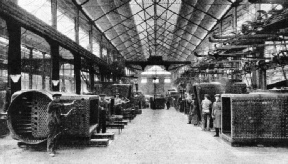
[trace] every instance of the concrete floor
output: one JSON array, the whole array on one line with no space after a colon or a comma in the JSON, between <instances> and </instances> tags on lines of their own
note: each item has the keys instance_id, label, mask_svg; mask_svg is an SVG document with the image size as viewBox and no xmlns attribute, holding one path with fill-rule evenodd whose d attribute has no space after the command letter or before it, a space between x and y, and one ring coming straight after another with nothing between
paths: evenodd
<instances>
[{"instance_id":1,"label":"concrete floor","mask_svg":"<svg viewBox=\"0 0 288 164\"><path fill-rule=\"evenodd\" d=\"M263 164L267 163L276 164L288 164L288 148L274 147L232 147L220 138L213 138L214 132L202 132L200 128L187 123L187 117L183 114L178 112L173 109L167 110L159 110L143 109L143 113L139 115L127 125L120 135L117 130L109 129L108 132L116 132L115 140L111 142L108 147L89 147L79 146L75 147L71 146L61 146L55 157L51 157L46 153L44 149L19 148L16 141L8 137L0 140L0 164L19 163L35 163L39 164L44 163L53 163L57 164L78 163L84 164L89 163L105 163L109 164L120 163L162 163L173 163L177 164L188 163L226 164L238 164L259 163Z\"/></svg>"}]
</instances>

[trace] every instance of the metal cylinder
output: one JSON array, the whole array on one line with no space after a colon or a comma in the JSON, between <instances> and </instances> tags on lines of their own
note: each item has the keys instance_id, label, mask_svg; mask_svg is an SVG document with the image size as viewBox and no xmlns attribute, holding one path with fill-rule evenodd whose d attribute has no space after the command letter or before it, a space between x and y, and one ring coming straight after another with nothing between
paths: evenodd
<instances>
[{"instance_id":1,"label":"metal cylinder","mask_svg":"<svg viewBox=\"0 0 288 164\"><path fill-rule=\"evenodd\" d=\"M42 119L47 119L47 114L46 110L47 106L52 100L52 94L47 92L39 91L19 91L12 95L12 101L8 110L8 127L10 131L13 135L13 138L23 142L31 144L37 144L45 141L48 133L48 128L47 123ZM40 137L37 133L42 130L39 128L43 128L44 131Z\"/></svg>"},{"instance_id":2,"label":"metal cylinder","mask_svg":"<svg viewBox=\"0 0 288 164\"><path fill-rule=\"evenodd\" d=\"M25 143L30 144L38 144L45 141L48 135L48 124L47 120L48 116L47 109L48 104L52 101L52 96L54 93L45 91L35 90L29 90L25 91L19 91L12 95L12 100L10 106L8 110L8 127L11 133L13 138ZM60 111L63 113L67 113L71 108L75 108L74 112L61 121L62 125L65 129L69 129L64 134L79 137L88 137L91 135L92 129L91 127L98 123L98 105L99 97L94 95L80 95L72 94L62 93L60 100L64 105L64 111ZM65 103L70 103L76 99L72 106L65 106Z\"/></svg>"}]
</instances>

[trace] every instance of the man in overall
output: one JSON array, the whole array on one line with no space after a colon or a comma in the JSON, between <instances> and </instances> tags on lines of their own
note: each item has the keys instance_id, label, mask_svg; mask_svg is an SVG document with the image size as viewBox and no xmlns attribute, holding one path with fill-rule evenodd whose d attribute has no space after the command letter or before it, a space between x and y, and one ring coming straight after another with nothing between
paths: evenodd
<instances>
[{"instance_id":1,"label":"man in overall","mask_svg":"<svg viewBox=\"0 0 288 164\"><path fill-rule=\"evenodd\" d=\"M97 128L97 133L100 133L101 128L102 129L102 133L106 133L106 124L108 105L110 103L105 100L105 95L103 94L100 95L99 106L100 113L99 116L99 126Z\"/></svg>"},{"instance_id":2,"label":"man in overall","mask_svg":"<svg viewBox=\"0 0 288 164\"><path fill-rule=\"evenodd\" d=\"M48 105L47 109L48 115L48 120L47 118L48 124L48 128L47 147L47 152L48 152L50 156L54 157L55 155L55 149L57 142L57 136L61 133L60 130L61 132L60 126L61 128L61 115L67 117L73 109L73 108L67 113L62 115L61 110L64 109L64 104L60 102L60 98L62 95L57 93L57 94L52 95L53 99ZM73 101L73 102L69 104L65 104L65 106L74 104L75 101Z\"/></svg>"},{"instance_id":3,"label":"man in overall","mask_svg":"<svg viewBox=\"0 0 288 164\"><path fill-rule=\"evenodd\" d=\"M216 131L216 135L213 136L215 137L219 137L219 134L221 126L221 111L222 109L221 96L220 94L216 94L215 97L216 100L215 101L212 106L212 117L214 120L214 126Z\"/></svg>"}]
</instances>

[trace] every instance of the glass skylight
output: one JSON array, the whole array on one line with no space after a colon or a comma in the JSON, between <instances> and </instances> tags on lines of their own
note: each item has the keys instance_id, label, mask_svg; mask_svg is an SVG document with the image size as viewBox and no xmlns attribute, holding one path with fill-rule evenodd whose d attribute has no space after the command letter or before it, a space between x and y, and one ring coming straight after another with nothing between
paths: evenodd
<instances>
[{"instance_id":1,"label":"glass skylight","mask_svg":"<svg viewBox=\"0 0 288 164\"><path fill-rule=\"evenodd\" d=\"M155 66L153 66L145 71L146 72L142 72L141 75L171 75L171 73L165 70L159 66L153 65Z\"/></svg>"},{"instance_id":2,"label":"glass skylight","mask_svg":"<svg viewBox=\"0 0 288 164\"><path fill-rule=\"evenodd\" d=\"M46 0L18 0L18 5L21 7L25 10L32 14L49 25L52 25L51 8L51 2Z\"/></svg>"},{"instance_id":3,"label":"glass skylight","mask_svg":"<svg viewBox=\"0 0 288 164\"><path fill-rule=\"evenodd\" d=\"M130 4L132 12L134 16L134 20L136 24L136 26L141 42L143 49L143 51L146 57L149 57L149 55L163 55L161 50L160 52L158 47L157 46L155 51L155 47L151 46L149 48L149 43L154 43L155 46L156 44L154 39L152 39L152 34L154 38L155 29L155 22L156 24L156 30L157 35L161 35L159 34L162 33L161 29L157 29L157 27L163 25L161 24L165 24L164 29L169 29L169 31L173 31L175 27L177 19L177 15L172 12L178 13L180 9L181 3L172 3L175 1L171 0L172 1L163 0L159 1L159 3L160 4L156 6L156 14L154 11L154 6L153 4L154 0L131 0ZM164 30L164 36L168 37L173 34L166 31L166 33ZM156 15L157 14L157 16L162 16L158 19L157 23L153 18L155 14ZM157 40L156 39L156 43L166 46L166 44L161 43ZM170 7L168 11L164 8L163 7ZM171 41L172 40L168 41L167 45L169 45ZM169 18L169 21L164 19ZM143 20L146 20L144 24ZM166 23L164 21L166 21L170 23ZM159 6L160 5L164 6L162 7ZM169 11L170 10L174 12ZM151 51L148 50L150 49Z\"/></svg>"}]
</instances>

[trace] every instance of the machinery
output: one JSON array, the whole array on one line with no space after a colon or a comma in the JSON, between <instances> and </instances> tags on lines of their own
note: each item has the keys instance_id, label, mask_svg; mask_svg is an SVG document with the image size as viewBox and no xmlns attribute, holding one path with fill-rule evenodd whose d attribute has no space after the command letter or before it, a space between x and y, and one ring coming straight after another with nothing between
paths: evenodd
<instances>
[{"instance_id":1,"label":"machinery","mask_svg":"<svg viewBox=\"0 0 288 164\"><path fill-rule=\"evenodd\" d=\"M28 90L26 91L18 91L13 94L11 103L7 113L8 117L8 127L13 137L21 142L28 144L38 144L45 141L47 137L48 133L47 119L48 115L47 110L47 105L52 101L52 97L53 93L45 91L33 90ZM75 100L76 100L72 107L70 105L70 109L65 108L61 113L67 113L71 108L75 108L67 117L62 119L62 125L65 130L64 135L79 138L90 138L92 133L97 126L99 118L99 113L98 109L99 97L95 95L79 95L73 94L61 93L61 102L65 104L66 103L70 103Z\"/></svg>"},{"instance_id":2,"label":"machinery","mask_svg":"<svg viewBox=\"0 0 288 164\"><path fill-rule=\"evenodd\" d=\"M222 95L222 138L228 141L233 145L242 144L287 144L288 138L287 120L288 112L287 108L288 102L288 94L280 90L279 91L275 90L275 91L270 90L270 91L257 92L248 94L226 94Z\"/></svg>"},{"instance_id":3,"label":"machinery","mask_svg":"<svg viewBox=\"0 0 288 164\"><path fill-rule=\"evenodd\" d=\"M93 94L105 94L107 96L115 96L117 92L121 96L123 96L129 99L131 97L132 89L132 85L130 84L115 84L111 82L106 82L99 84L95 84L95 93Z\"/></svg>"},{"instance_id":4,"label":"machinery","mask_svg":"<svg viewBox=\"0 0 288 164\"><path fill-rule=\"evenodd\" d=\"M165 98L160 95L156 95L155 94L154 99L153 101L154 105L152 109L164 109L165 107L165 100L166 102Z\"/></svg>"}]
</instances>

